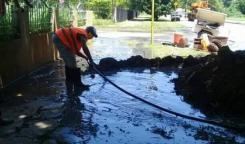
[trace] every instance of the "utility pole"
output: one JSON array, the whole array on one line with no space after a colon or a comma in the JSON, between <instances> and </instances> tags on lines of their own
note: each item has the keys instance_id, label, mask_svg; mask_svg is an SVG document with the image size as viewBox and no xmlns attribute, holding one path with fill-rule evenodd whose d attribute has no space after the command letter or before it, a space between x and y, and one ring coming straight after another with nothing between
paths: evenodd
<instances>
[{"instance_id":1,"label":"utility pole","mask_svg":"<svg viewBox=\"0 0 245 144\"><path fill-rule=\"evenodd\" d=\"M113 22L117 22L117 11L116 4L116 0L112 0L112 18Z\"/></svg>"},{"instance_id":2,"label":"utility pole","mask_svg":"<svg viewBox=\"0 0 245 144\"><path fill-rule=\"evenodd\" d=\"M153 36L154 32L154 0L152 0L152 9L151 22L151 45L153 45L154 44L153 40L154 38L154 34Z\"/></svg>"}]
</instances>

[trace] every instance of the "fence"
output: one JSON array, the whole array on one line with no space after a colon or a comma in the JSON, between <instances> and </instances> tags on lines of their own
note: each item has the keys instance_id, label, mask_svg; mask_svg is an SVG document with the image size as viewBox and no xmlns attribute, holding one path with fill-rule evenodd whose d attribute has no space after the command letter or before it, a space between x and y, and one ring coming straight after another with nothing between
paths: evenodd
<instances>
[{"instance_id":1,"label":"fence","mask_svg":"<svg viewBox=\"0 0 245 144\"><path fill-rule=\"evenodd\" d=\"M127 20L131 20L138 16L138 15L137 11L124 9L124 8L117 7L116 10L116 21L121 22Z\"/></svg>"},{"instance_id":2,"label":"fence","mask_svg":"<svg viewBox=\"0 0 245 144\"><path fill-rule=\"evenodd\" d=\"M51 28L54 29L60 27L70 26L72 24L87 24L91 25L91 21L92 13L91 11L85 13L84 11L77 12L72 10L68 8L63 8L59 11L57 8L56 10L45 7L41 7L30 9L18 10L11 6L6 6L6 13L4 16L0 16L0 73L1 81L4 88L7 85L12 81L40 66L48 62L53 61L57 58L57 52L53 45L51 41L51 33L50 35ZM118 13L118 21L128 20L128 14L127 10L120 9ZM78 22L73 22L76 20Z\"/></svg>"},{"instance_id":3,"label":"fence","mask_svg":"<svg viewBox=\"0 0 245 144\"><path fill-rule=\"evenodd\" d=\"M0 75L3 87L6 87L10 82L23 76L35 69L46 63L53 61L57 58L57 53L52 44L51 39L51 34L48 32L40 34L41 33L35 34L37 33L30 33L29 28L29 13L27 9L23 9L25 10L20 10L16 11L16 13L20 19L18 19L18 25L20 32L20 37L18 38L0 42Z\"/></svg>"},{"instance_id":4,"label":"fence","mask_svg":"<svg viewBox=\"0 0 245 144\"><path fill-rule=\"evenodd\" d=\"M29 33L39 33L50 32L52 29L52 12L53 12L52 8L44 7L46 6L40 6L42 7L37 7L26 9L28 13L28 29ZM4 16L0 16L0 41L4 41L17 39L20 38L20 34L19 23L20 20L17 15L17 10L15 7L11 5L7 5L6 7L6 11ZM69 26L71 25L74 18L72 10L68 8L61 8L63 9L58 12L57 22L59 27L64 27ZM80 21L79 25L84 24L84 22Z\"/></svg>"},{"instance_id":5,"label":"fence","mask_svg":"<svg viewBox=\"0 0 245 144\"><path fill-rule=\"evenodd\" d=\"M12 39L19 38L20 34L20 32L18 28L18 19L15 7L11 5L7 6L6 7L5 15L1 16L0 17L0 40L4 41L7 40Z\"/></svg>"},{"instance_id":6,"label":"fence","mask_svg":"<svg viewBox=\"0 0 245 144\"><path fill-rule=\"evenodd\" d=\"M50 8L48 8L44 6L40 7L36 7L31 9L29 9L29 14L28 12L29 18L29 29L30 33L35 33L50 32L51 30L51 23L52 9Z\"/></svg>"},{"instance_id":7,"label":"fence","mask_svg":"<svg viewBox=\"0 0 245 144\"><path fill-rule=\"evenodd\" d=\"M51 28L54 29L66 26L70 26L72 21L82 19L84 22L84 17L87 13L79 18L75 18L75 12L71 11L71 9L63 9L60 11L57 9L52 9L45 7L41 7L30 9L18 10L8 6L7 9L6 14L0 18L0 75L1 87L5 87L12 81L24 76L29 72L41 66L46 63L54 61L58 56L57 50L54 47L51 39ZM18 37L15 37L17 33Z\"/></svg>"}]
</instances>

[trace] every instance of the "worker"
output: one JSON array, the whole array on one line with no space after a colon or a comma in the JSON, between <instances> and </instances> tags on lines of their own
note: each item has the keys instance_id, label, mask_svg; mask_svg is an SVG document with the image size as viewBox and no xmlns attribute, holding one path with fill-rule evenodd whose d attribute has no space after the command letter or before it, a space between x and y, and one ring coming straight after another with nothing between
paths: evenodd
<instances>
[{"instance_id":1,"label":"worker","mask_svg":"<svg viewBox=\"0 0 245 144\"><path fill-rule=\"evenodd\" d=\"M94 63L88 48L87 43L86 45L87 40L91 39L95 36L97 39L97 34L96 30L93 26L89 26L85 28L86 29L76 27L66 28L61 28L55 31L52 38L55 45L60 53L61 58L64 60L65 64L65 69L66 83L72 84L72 86L81 88L83 90L88 90L89 86L82 83L81 80L80 68L77 67L76 61L75 57L76 55L83 58L89 62L90 64Z\"/></svg>"}]
</instances>

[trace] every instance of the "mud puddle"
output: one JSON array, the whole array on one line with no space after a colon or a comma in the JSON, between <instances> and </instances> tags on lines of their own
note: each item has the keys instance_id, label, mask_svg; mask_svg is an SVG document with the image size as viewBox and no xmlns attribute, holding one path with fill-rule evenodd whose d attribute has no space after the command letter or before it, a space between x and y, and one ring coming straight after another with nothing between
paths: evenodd
<instances>
[{"instance_id":1,"label":"mud puddle","mask_svg":"<svg viewBox=\"0 0 245 144\"><path fill-rule=\"evenodd\" d=\"M61 121L63 122L63 127L60 127L54 134L61 137L68 143L90 143L88 144L119 143L135 144L146 143L156 144L163 143L205 143L209 142L220 143L226 142L235 143L240 143L244 142L244 138L221 128L176 117L149 106L123 93L108 83L103 80L100 76L96 75L95 79L91 79L88 75L84 77L83 81L92 85L89 91L85 91L76 98L68 98L65 112ZM178 76L176 72L172 70L163 70L164 72L147 69L134 69L132 70L126 70L115 73L107 74L108 78L128 91L149 101L177 112L197 117L205 118L205 115L198 110L193 108L188 104L182 101L182 96L177 96L174 90L174 84L170 81Z\"/></svg>"}]
</instances>

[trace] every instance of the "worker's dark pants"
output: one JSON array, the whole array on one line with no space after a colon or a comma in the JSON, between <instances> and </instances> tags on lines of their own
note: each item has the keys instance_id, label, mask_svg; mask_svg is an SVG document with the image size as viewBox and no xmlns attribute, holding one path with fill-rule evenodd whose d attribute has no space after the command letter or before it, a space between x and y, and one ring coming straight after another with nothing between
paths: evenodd
<instances>
[{"instance_id":1,"label":"worker's dark pants","mask_svg":"<svg viewBox=\"0 0 245 144\"><path fill-rule=\"evenodd\" d=\"M76 59L76 55L69 51L69 49L65 46L63 45L61 41L56 34L53 34L52 38L54 43L55 44L57 48L60 53L60 55L64 61L65 63L65 72L66 78L67 92L72 91L74 85L74 90L76 86L81 87L79 88L84 88L85 86L81 81L81 77L80 68L77 68Z\"/></svg>"},{"instance_id":2,"label":"worker's dark pants","mask_svg":"<svg viewBox=\"0 0 245 144\"><path fill-rule=\"evenodd\" d=\"M62 59L64 60L66 66L70 68L77 68L76 59L75 54L74 54L71 52L70 52L68 48L64 45L63 44L56 34L53 34L52 38L54 43L58 50Z\"/></svg>"}]
</instances>

